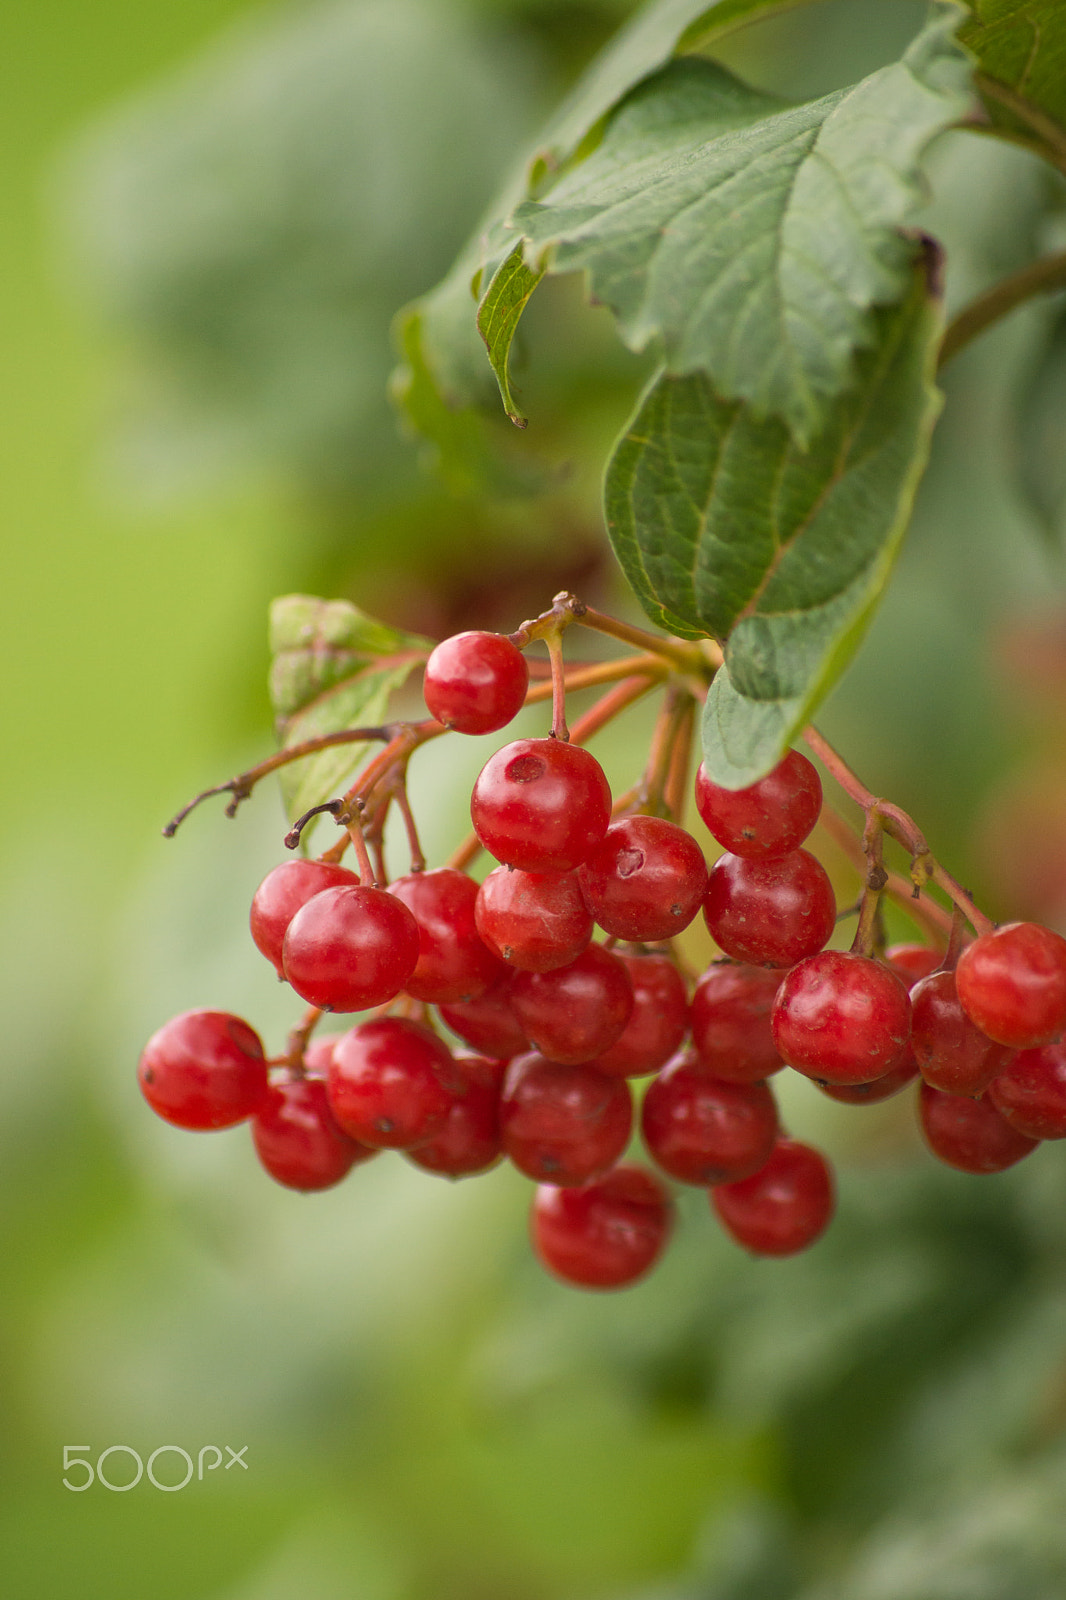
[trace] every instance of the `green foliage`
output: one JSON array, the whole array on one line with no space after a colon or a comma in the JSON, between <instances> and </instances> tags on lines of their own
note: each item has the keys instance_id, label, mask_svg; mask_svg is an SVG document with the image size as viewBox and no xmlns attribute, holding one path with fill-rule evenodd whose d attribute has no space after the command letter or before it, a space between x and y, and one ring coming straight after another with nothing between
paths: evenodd
<instances>
[{"instance_id":1,"label":"green foliage","mask_svg":"<svg viewBox=\"0 0 1066 1600\"><path fill-rule=\"evenodd\" d=\"M1058 0L968 0L974 16L960 29L959 37L977 57L980 87L988 113L997 129L1033 145L1062 165L1066 152L1066 11Z\"/></svg>"},{"instance_id":2,"label":"green foliage","mask_svg":"<svg viewBox=\"0 0 1066 1600\"><path fill-rule=\"evenodd\" d=\"M379 725L385 720L389 699L432 648L432 641L380 624L347 601L327 601L304 595L288 595L273 601L270 616L270 692L283 748L342 730ZM334 795L369 752L369 743L352 743L328 749L279 771L287 813L291 821Z\"/></svg>"}]
</instances>

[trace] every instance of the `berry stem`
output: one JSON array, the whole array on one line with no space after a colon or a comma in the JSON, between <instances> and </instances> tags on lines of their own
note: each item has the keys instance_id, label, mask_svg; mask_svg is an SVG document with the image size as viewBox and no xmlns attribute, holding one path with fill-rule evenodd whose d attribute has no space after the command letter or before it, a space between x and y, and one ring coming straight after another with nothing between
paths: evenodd
<instances>
[{"instance_id":1,"label":"berry stem","mask_svg":"<svg viewBox=\"0 0 1066 1600\"><path fill-rule=\"evenodd\" d=\"M687 694L682 704L681 714L673 745L670 765L663 796L668 815L676 822L682 823L685 806L690 794L690 775L692 748L695 728L695 716L697 701Z\"/></svg>"},{"instance_id":2,"label":"berry stem","mask_svg":"<svg viewBox=\"0 0 1066 1600\"><path fill-rule=\"evenodd\" d=\"M622 711L641 698L655 686L655 681L642 676L626 678L605 695L578 719L570 733L570 743L583 744Z\"/></svg>"},{"instance_id":3,"label":"berry stem","mask_svg":"<svg viewBox=\"0 0 1066 1600\"><path fill-rule=\"evenodd\" d=\"M940 348L938 366L942 367L976 337L1026 301L1042 293L1048 293L1066 286L1066 252L1040 258L1006 277L979 296L954 317L947 327Z\"/></svg>"},{"instance_id":4,"label":"berry stem","mask_svg":"<svg viewBox=\"0 0 1066 1600\"><path fill-rule=\"evenodd\" d=\"M424 872L426 865L426 859L422 850L416 823L410 803L407 789L406 764L395 774L393 794L397 806L403 819L410 852L410 872L415 873Z\"/></svg>"},{"instance_id":5,"label":"berry stem","mask_svg":"<svg viewBox=\"0 0 1066 1600\"><path fill-rule=\"evenodd\" d=\"M686 724L691 722L692 697L677 684L667 687L654 729L644 778L641 788L640 811L657 816L663 809L673 814L673 809L666 800L665 793L674 763L675 750Z\"/></svg>"},{"instance_id":6,"label":"berry stem","mask_svg":"<svg viewBox=\"0 0 1066 1600\"><path fill-rule=\"evenodd\" d=\"M544 642L548 651L551 666L552 706L552 737L564 742L569 742L570 736L566 721L565 709L566 687L565 669L562 646L562 628L560 627L544 634Z\"/></svg>"},{"instance_id":7,"label":"berry stem","mask_svg":"<svg viewBox=\"0 0 1066 1600\"><path fill-rule=\"evenodd\" d=\"M914 820L898 806L877 797L866 787L838 753L812 725L803 734L805 741L848 795L863 809L866 820L864 840L870 835L871 826L882 830L904 847L911 855L911 877L916 894L930 881L935 883L963 912L978 933L990 932L994 924L975 905L969 893L935 860L923 835Z\"/></svg>"},{"instance_id":8,"label":"berry stem","mask_svg":"<svg viewBox=\"0 0 1066 1600\"><path fill-rule=\"evenodd\" d=\"M888 872L883 891L921 928L938 939L947 940L950 935L952 916L938 904L927 897L919 898L913 885L897 873ZM850 824L827 803L822 806L819 823L865 879L867 871L867 859L861 843Z\"/></svg>"}]
</instances>

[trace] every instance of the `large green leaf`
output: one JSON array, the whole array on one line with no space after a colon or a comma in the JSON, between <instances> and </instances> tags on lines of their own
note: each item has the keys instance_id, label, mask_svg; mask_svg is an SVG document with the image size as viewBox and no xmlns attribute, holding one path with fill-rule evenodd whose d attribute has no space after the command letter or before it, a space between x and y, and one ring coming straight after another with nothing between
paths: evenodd
<instances>
[{"instance_id":1,"label":"large green leaf","mask_svg":"<svg viewBox=\"0 0 1066 1600\"><path fill-rule=\"evenodd\" d=\"M274 600L270 612L270 692L282 748L341 730L381 724L387 714L389 697L433 648L430 640L382 625L347 601L327 601L312 596L290 595ZM363 742L331 748L279 770L286 811L292 820L334 796L363 760L372 746Z\"/></svg>"},{"instance_id":2,"label":"large green leaf","mask_svg":"<svg viewBox=\"0 0 1066 1600\"><path fill-rule=\"evenodd\" d=\"M899 300L907 291L915 245L899 231L923 196L920 161L927 143L962 115L970 103L969 65L953 38L957 12L938 14L899 60L851 88L795 108L752 90L712 63L694 59L672 62L636 89L616 112L596 150L562 177L545 200L518 207L510 225L526 242L526 259L533 271L587 271L591 296L614 310L625 342L637 351L661 339L671 373L707 372L720 396L747 398L758 414L782 416L802 444L824 423L829 405L853 380L855 353L873 337L873 307ZM514 316L502 321L493 363L502 372Z\"/></svg>"},{"instance_id":3,"label":"large green leaf","mask_svg":"<svg viewBox=\"0 0 1066 1600\"><path fill-rule=\"evenodd\" d=\"M708 696L704 729L705 759L714 780L736 788L754 781L772 766L838 677L852 654L886 582L907 522L941 400L931 380L942 322L939 301L923 261L905 301L875 314L876 343L859 358L856 384L832 407L827 424L804 452L779 419L758 420L747 403L721 398L705 375L658 375L643 397L608 466L605 513L616 554L651 618L677 634L712 634L725 644L726 662Z\"/></svg>"},{"instance_id":4,"label":"large green leaf","mask_svg":"<svg viewBox=\"0 0 1066 1600\"><path fill-rule=\"evenodd\" d=\"M974 15L959 31L959 38L975 53L978 63L978 84L994 126L1009 136L1017 137L1047 153L1060 166L1066 165L1066 7L1061 0L967 0Z\"/></svg>"}]
</instances>

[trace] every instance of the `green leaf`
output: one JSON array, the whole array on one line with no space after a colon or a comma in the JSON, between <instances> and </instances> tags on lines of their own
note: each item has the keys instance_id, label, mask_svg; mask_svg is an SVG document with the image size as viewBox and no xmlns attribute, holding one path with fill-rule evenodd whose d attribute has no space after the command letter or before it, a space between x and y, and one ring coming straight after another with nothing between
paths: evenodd
<instances>
[{"instance_id":1,"label":"green leaf","mask_svg":"<svg viewBox=\"0 0 1066 1600\"><path fill-rule=\"evenodd\" d=\"M1066 9L1061 0L968 0L973 16L959 29L959 38L978 58L977 84L995 128L1041 150L1060 166L1066 165Z\"/></svg>"},{"instance_id":2,"label":"green leaf","mask_svg":"<svg viewBox=\"0 0 1066 1600\"><path fill-rule=\"evenodd\" d=\"M501 396L508 415L517 426L524 428L528 421L519 410L510 386L508 363L509 350L519 321L526 305L544 273L531 271L525 264L522 247L518 245L508 256L492 276L489 287L478 308L477 327L484 341L499 384Z\"/></svg>"},{"instance_id":3,"label":"green leaf","mask_svg":"<svg viewBox=\"0 0 1066 1600\"><path fill-rule=\"evenodd\" d=\"M383 625L346 600L326 601L313 596L291 595L274 600L270 610L269 636L271 655L270 692L282 748L345 729L379 725L386 717L390 695L430 653L432 641ZM370 743L340 745L280 769L279 776L287 813L291 820L335 795L371 750Z\"/></svg>"},{"instance_id":4,"label":"green leaf","mask_svg":"<svg viewBox=\"0 0 1066 1600\"><path fill-rule=\"evenodd\" d=\"M1022 392L1014 420L1016 460L1020 485L1048 537L1058 542L1066 500L1066 309L1057 316Z\"/></svg>"},{"instance_id":5,"label":"green leaf","mask_svg":"<svg viewBox=\"0 0 1066 1600\"><path fill-rule=\"evenodd\" d=\"M906 525L942 399L931 381L942 320L939 301L923 262L903 303L875 314L876 343L859 358L856 384L835 403L824 428L804 452L778 419L759 420L746 403L722 398L702 373L679 378L662 372L648 388L608 467L605 514L616 554L650 616L661 625L684 636L713 635L725 644L726 662L708 696L704 727L705 760L715 782L744 787L771 768L839 676L857 646L886 582Z\"/></svg>"},{"instance_id":6,"label":"green leaf","mask_svg":"<svg viewBox=\"0 0 1066 1600\"><path fill-rule=\"evenodd\" d=\"M615 113L596 151L561 178L546 200L519 206L511 225L527 242L526 261L554 272L587 271L591 296L614 310L624 341L638 351L661 339L670 373L707 372L721 396L749 399L758 414L782 416L802 444L823 425L830 404L853 380L855 354L873 337L873 308L905 296L916 246L899 231L923 196L920 161L928 142L959 118L970 104L968 63L952 37L957 12L936 16L901 59L852 87L795 108L750 89L712 62L674 61L637 89Z\"/></svg>"}]
</instances>

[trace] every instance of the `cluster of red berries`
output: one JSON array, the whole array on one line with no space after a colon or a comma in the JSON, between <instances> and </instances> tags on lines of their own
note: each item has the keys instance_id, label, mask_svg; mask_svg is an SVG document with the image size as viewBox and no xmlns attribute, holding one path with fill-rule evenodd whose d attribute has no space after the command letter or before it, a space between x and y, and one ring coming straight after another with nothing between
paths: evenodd
<instances>
[{"instance_id":1,"label":"cluster of red berries","mask_svg":"<svg viewBox=\"0 0 1066 1600\"><path fill-rule=\"evenodd\" d=\"M531 1217L534 1246L543 1264L567 1282L605 1288L632 1283L656 1261L669 1235L673 1205L664 1177L705 1188L726 1231L753 1253L787 1256L816 1240L833 1215L833 1174L821 1153L784 1135L768 1079L788 1064L837 1100L870 1104L921 1076L921 1126L935 1155L966 1172L999 1171L1066 1131L1066 939L1036 924L1010 924L976 938L953 963L921 944L873 955L825 949L838 915L827 872L803 846L823 801L817 770L796 751L753 787L729 792L697 773L695 807L724 852L708 872L699 843L672 820L639 812L612 818L612 796L600 765L583 747L552 737L513 741L491 757L474 783L470 811L479 843L499 862L481 884L454 867L415 871L382 888L333 860L290 859L269 873L251 903L253 940L297 994L319 1011L380 1011L342 1035L308 1039L272 1063L250 1025L224 1012L179 1015L151 1038L140 1060L141 1089L157 1113L180 1127L212 1130L250 1119L255 1149L270 1175L297 1190L325 1189L383 1149L401 1150L417 1167L454 1178L487 1170L505 1156L538 1184ZM502 729L524 702L529 678L523 655L507 637L468 632L446 641L429 657L424 692L431 715L450 729L477 735ZM691 993L668 942L702 911L724 959L710 965ZM635 1114L629 1079L648 1079L639 1114L644 1143L658 1171L623 1160ZM446 1044L427 1006L468 1051Z\"/></svg>"}]
</instances>

